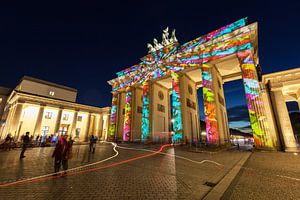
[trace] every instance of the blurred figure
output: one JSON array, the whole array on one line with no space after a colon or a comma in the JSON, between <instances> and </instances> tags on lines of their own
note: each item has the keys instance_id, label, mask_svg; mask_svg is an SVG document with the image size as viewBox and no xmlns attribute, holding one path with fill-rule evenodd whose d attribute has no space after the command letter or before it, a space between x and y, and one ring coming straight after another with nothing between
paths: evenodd
<instances>
[{"instance_id":1,"label":"blurred figure","mask_svg":"<svg viewBox=\"0 0 300 200\"><path fill-rule=\"evenodd\" d=\"M37 135L35 141L35 145L38 146L39 141L39 137L41 136Z\"/></svg>"},{"instance_id":2,"label":"blurred figure","mask_svg":"<svg viewBox=\"0 0 300 200\"><path fill-rule=\"evenodd\" d=\"M97 137L93 135L91 135L90 140L90 147L89 152L93 151L91 152L94 153L95 153L95 149L97 140Z\"/></svg>"},{"instance_id":3,"label":"blurred figure","mask_svg":"<svg viewBox=\"0 0 300 200\"><path fill-rule=\"evenodd\" d=\"M71 145L70 147L67 141L67 135L63 135L58 137L58 143L57 143L54 151L52 155L55 159L54 162L54 169L55 173L59 172L61 165L63 166L63 170L67 170L68 168L68 159L72 158L71 157L70 151Z\"/></svg>"},{"instance_id":4,"label":"blurred figure","mask_svg":"<svg viewBox=\"0 0 300 200\"><path fill-rule=\"evenodd\" d=\"M10 147L12 138L10 133L8 133L5 139L4 144L4 150L8 150L6 149L10 150Z\"/></svg>"},{"instance_id":5,"label":"blurred figure","mask_svg":"<svg viewBox=\"0 0 300 200\"><path fill-rule=\"evenodd\" d=\"M24 154L30 142L29 133L30 132L26 132L26 135L21 139L23 139L23 143L22 150L20 155L20 159L24 158L25 157Z\"/></svg>"}]
</instances>

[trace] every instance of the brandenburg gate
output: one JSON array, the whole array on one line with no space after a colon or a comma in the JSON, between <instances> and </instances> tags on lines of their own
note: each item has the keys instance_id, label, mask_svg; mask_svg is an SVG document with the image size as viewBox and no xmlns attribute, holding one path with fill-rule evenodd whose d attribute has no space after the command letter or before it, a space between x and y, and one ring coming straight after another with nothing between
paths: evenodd
<instances>
[{"instance_id":1,"label":"brandenburg gate","mask_svg":"<svg viewBox=\"0 0 300 200\"><path fill-rule=\"evenodd\" d=\"M210 144L220 145L229 142L230 136L223 87L224 82L235 80L243 78L243 82L253 135L256 147L267 148L275 148L277 140L270 131L266 110L263 102L262 91L258 77L257 69L258 63L258 38L257 23L248 24L246 17L235 22L181 45L177 41L174 29L170 37L168 28L163 31L161 44L155 38L152 45L148 43L149 52L145 57L141 58L141 62L117 73L117 78L107 81L112 87L112 102L109 133L110 140L134 141L157 141L157 139L176 143L183 142L196 142L203 138L200 129L200 121L198 104L197 89L202 88L206 128L206 134L205 141Z\"/></svg>"}]
</instances>

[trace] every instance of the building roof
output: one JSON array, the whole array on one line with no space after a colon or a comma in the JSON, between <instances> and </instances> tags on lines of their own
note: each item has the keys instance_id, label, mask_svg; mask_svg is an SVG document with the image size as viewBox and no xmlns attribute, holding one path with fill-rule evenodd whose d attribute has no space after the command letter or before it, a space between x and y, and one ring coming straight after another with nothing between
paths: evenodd
<instances>
[{"instance_id":1,"label":"building roof","mask_svg":"<svg viewBox=\"0 0 300 200\"><path fill-rule=\"evenodd\" d=\"M12 89L11 88L1 87L0 85L0 95L8 96L12 91Z\"/></svg>"},{"instance_id":2,"label":"building roof","mask_svg":"<svg viewBox=\"0 0 300 200\"><path fill-rule=\"evenodd\" d=\"M73 88L58 84L51 82L50 82L43 80L28 76L25 75L25 77L24 75L20 81L20 84L23 80L27 80L39 83L44 84L55 87L62 88L60 89L65 89L70 91L77 92L77 89Z\"/></svg>"}]
</instances>

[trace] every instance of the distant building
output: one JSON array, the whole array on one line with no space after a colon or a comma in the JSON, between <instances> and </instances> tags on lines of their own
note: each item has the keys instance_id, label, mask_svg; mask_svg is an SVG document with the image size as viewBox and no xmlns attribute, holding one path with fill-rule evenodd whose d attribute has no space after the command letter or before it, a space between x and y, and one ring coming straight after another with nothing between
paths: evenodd
<instances>
[{"instance_id":1,"label":"distant building","mask_svg":"<svg viewBox=\"0 0 300 200\"><path fill-rule=\"evenodd\" d=\"M89 135L93 134L104 140L107 138L108 127L109 119L110 107L105 107L103 108L76 103L77 91L76 89L38 79L27 76L24 76L18 85L13 89L11 89L0 87L0 138L4 139L8 133L11 133L15 140L19 140L22 135L28 131L35 137L39 135L46 137L52 134L58 135L59 134L63 135L66 134L70 135L78 141L86 141Z\"/></svg>"}]
</instances>

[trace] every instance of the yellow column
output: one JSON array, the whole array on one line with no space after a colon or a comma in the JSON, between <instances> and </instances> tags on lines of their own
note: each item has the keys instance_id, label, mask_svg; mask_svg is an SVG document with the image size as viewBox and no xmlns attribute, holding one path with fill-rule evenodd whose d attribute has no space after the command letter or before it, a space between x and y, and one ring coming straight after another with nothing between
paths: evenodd
<instances>
[{"instance_id":1,"label":"yellow column","mask_svg":"<svg viewBox=\"0 0 300 200\"><path fill-rule=\"evenodd\" d=\"M99 117L98 124L98 129L99 127L98 132L98 137L102 139L103 140L102 136L103 136L102 132L103 128L103 117L102 113Z\"/></svg>"},{"instance_id":2,"label":"yellow column","mask_svg":"<svg viewBox=\"0 0 300 200\"><path fill-rule=\"evenodd\" d=\"M9 131L12 135L13 136L17 138L15 139L18 139L17 132L18 127L19 123L23 108L23 103L19 102L18 102L15 109L14 115L12 117L10 130Z\"/></svg>"},{"instance_id":3,"label":"yellow column","mask_svg":"<svg viewBox=\"0 0 300 200\"><path fill-rule=\"evenodd\" d=\"M45 105L40 105L39 111L35 125L34 131L33 134L34 138L36 135L40 135L41 133L41 127L44 111Z\"/></svg>"},{"instance_id":4,"label":"yellow column","mask_svg":"<svg viewBox=\"0 0 300 200\"><path fill-rule=\"evenodd\" d=\"M11 104L8 109L9 109L8 114L5 120L5 123L1 137L1 139L4 139L8 133L9 129L9 127L11 124L11 119L13 115L14 109L14 108Z\"/></svg>"},{"instance_id":5,"label":"yellow column","mask_svg":"<svg viewBox=\"0 0 300 200\"><path fill-rule=\"evenodd\" d=\"M73 119L71 129L71 136L74 137L75 137L76 133L75 134L76 129L78 114L78 110L75 110L73 117Z\"/></svg>"},{"instance_id":6,"label":"yellow column","mask_svg":"<svg viewBox=\"0 0 300 200\"><path fill-rule=\"evenodd\" d=\"M91 117L92 117L91 113L89 113L86 125L85 142L86 141L88 141L90 131L90 127Z\"/></svg>"},{"instance_id":7,"label":"yellow column","mask_svg":"<svg viewBox=\"0 0 300 200\"><path fill-rule=\"evenodd\" d=\"M295 151L297 150L297 146L293 131L290 120L286 104L281 88L277 88L273 90L272 91L271 93L273 104L275 108L274 110L277 122L279 126L279 131L283 140L284 144L284 147L285 151Z\"/></svg>"},{"instance_id":8,"label":"yellow column","mask_svg":"<svg viewBox=\"0 0 300 200\"><path fill-rule=\"evenodd\" d=\"M60 125L62 114L63 108L59 108L59 109L56 120L55 131L53 132L58 133Z\"/></svg>"}]
</instances>

